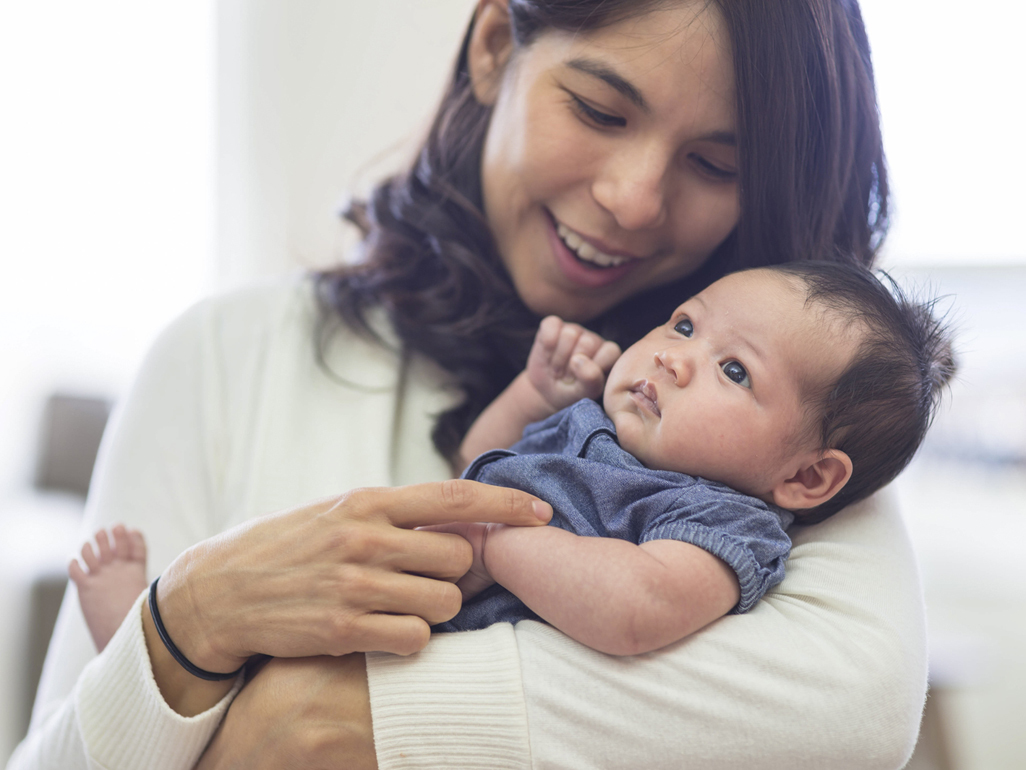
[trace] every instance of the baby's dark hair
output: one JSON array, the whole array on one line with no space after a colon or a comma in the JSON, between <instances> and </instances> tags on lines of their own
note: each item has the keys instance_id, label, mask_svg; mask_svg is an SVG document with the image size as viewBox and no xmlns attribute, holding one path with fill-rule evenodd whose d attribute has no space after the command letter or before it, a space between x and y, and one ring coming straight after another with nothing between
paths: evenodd
<instances>
[{"instance_id":1,"label":"baby's dark hair","mask_svg":"<svg viewBox=\"0 0 1026 770\"><path fill-rule=\"evenodd\" d=\"M813 414L820 415L818 431L822 449L835 448L848 454L854 468L850 480L833 498L798 517L795 523L808 524L818 523L845 507L864 498L893 480L915 455L932 421L943 390L956 371L951 329L943 317L935 315L936 299L921 300L909 295L885 272L882 280L866 268L850 264L804 260L766 268L800 279L806 288L806 305L819 305L853 329L861 329L863 337L851 361L836 381L806 396Z\"/></svg>"}]
</instances>

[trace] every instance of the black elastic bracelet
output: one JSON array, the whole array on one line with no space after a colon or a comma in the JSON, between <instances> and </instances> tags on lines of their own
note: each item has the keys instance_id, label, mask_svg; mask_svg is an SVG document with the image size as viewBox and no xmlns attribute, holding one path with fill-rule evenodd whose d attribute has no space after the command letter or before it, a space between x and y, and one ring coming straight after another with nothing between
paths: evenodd
<instances>
[{"instance_id":1,"label":"black elastic bracelet","mask_svg":"<svg viewBox=\"0 0 1026 770\"><path fill-rule=\"evenodd\" d=\"M211 672L197 667L187 659L171 640L164 626L157 606L156 595L159 576L151 584L149 592L149 604L150 612L159 636L168 651L183 668L193 676L210 681L222 681L234 678L243 671L244 666L235 671L227 673Z\"/></svg>"}]
</instances>

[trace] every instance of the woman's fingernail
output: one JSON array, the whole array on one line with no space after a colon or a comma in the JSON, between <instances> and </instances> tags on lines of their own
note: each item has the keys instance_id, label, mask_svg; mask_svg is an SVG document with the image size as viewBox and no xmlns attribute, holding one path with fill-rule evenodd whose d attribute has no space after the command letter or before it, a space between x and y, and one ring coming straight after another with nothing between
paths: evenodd
<instances>
[{"instance_id":1,"label":"woman's fingernail","mask_svg":"<svg viewBox=\"0 0 1026 770\"><path fill-rule=\"evenodd\" d=\"M550 520L552 514L552 510L549 504L539 500L536 500L532 503L532 507L535 514L539 519L546 522Z\"/></svg>"}]
</instances>

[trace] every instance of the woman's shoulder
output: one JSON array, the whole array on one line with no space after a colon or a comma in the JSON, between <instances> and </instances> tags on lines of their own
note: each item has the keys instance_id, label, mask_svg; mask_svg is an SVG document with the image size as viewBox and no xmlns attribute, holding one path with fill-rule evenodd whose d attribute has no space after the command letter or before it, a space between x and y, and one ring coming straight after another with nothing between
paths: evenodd
<instances>
[{"instance_id":1,"label":"woman's shoulder","mask_svg":"<svg viewBox=\"0 0 1026 770\"><path fill-rule=\"evenodd\" d=\"M251 388L253 382L265 379L269 371L294 371L294 360L315 360L314 336L318 313L312 277L298 274L271 281L264 281L212 295L193 304L168 324L153 342L137 375L136 385L152 385L162 392L170 387L208 394Z\"/></svg>"},{"instance_id":2,"label":"woman's shoulder","mask_svg":"<svg viewBox=\"0 0 1026 770\"><path fill-rule=\"evenodd\" d=\"M284 277L260 281L214 294L197 302L179 317L169 328L181 327L208 334L215 334L239 341L297 327L312 328L316 321L318 311L313 277L304 273L296 273Z\"/></svg>"}]
</instances>

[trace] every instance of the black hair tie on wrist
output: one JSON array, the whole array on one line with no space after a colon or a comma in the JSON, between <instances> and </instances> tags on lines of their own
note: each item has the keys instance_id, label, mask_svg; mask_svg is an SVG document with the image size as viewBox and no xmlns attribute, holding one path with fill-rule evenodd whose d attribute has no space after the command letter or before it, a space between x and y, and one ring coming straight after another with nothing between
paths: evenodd
<instances>
[{"instance_id":1,"label":"black hair tie on wrist","mask_svg":"<svg viewBox=\"0 0 1026 770\"><path fill-rule=\"evenodd\" d=\"M168 651L183 668L193 676L210 681L222 681L234 678L243 671L244 666L235 671L227 673L212 672L199 668L188 660L172 641L163 624L157 605L156 597L157 587L159 576L151 584L148 597L150 612L158 634Z\"/></svg>"}]
</instances>

